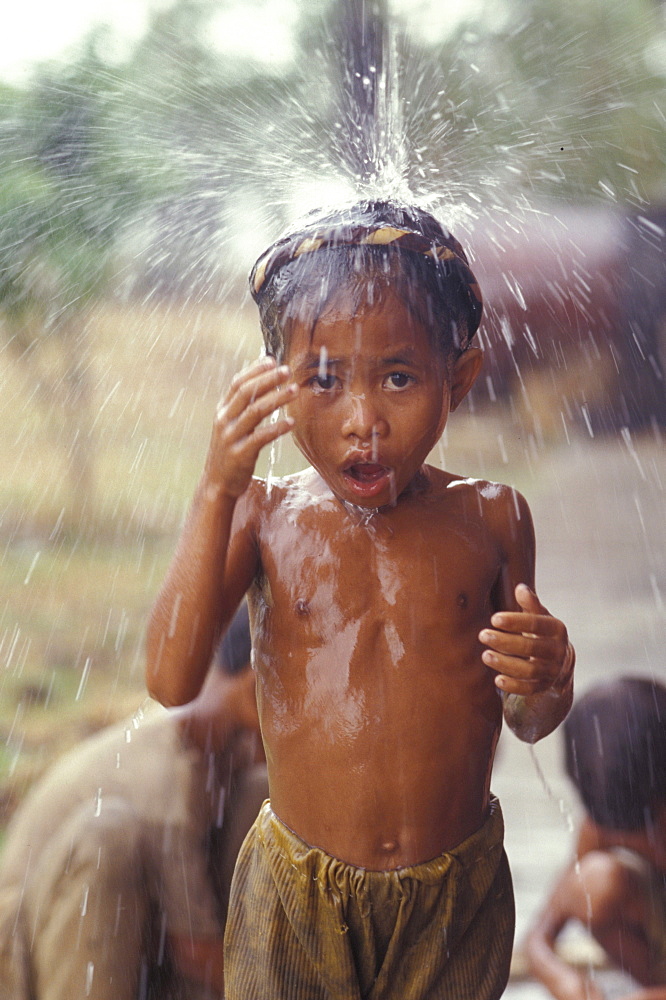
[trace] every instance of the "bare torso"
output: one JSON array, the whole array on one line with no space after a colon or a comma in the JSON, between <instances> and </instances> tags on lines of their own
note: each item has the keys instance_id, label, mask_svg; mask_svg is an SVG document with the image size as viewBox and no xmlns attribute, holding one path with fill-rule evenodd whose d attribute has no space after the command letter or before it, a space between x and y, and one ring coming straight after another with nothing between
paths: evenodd
<instances>
[{"instance_id":1,"label":"bare torso","mask_svg":"<svg viewBox=\"0 0 666 1000\"><path fill-rule=\"evenodd\" d=\"M458 844L482 825L487 810L492 760L501 724L502 707L493 672L482 663L478 635L496 608L503 567L502 545L493 526L511 491L491 484L456 479L435 469L412 495L403 495L396 506L371 515L341 504L312 471L274 485L269 496L250 504L261 570L250 591L255 666L259 676L259 710L268 763L271 800L276 814L308 843L350 863L375 870L425 862Z\"/></svg>"}]
</instances>

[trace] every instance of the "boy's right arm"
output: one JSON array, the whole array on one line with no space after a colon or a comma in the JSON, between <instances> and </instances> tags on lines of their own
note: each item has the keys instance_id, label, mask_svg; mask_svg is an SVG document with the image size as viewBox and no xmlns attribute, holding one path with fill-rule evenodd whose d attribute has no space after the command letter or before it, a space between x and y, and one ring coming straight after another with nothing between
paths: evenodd
<instances>
[{"instance_id":1,"label":"boy's right arm","mask_svg":"<svg viewBox=\"0 0 666 1000\"><path fill-rule=\"evenodd\" d=\"M214 646L256 573L258 560L252 518L256 497L249 488L260 449L290 430L293 422L288 418L263 426L263 420L295 396L297 389L287 382L289 372L285 366L277 367L273 359L264 359L234 378L229 391L217 413L205 467L166 578L153 607L148 625L146 682L150 694L165 705L182 704L197 696L207 672ZM231 523L241 497L233 527Z\"/></svg>"}]
</instances>

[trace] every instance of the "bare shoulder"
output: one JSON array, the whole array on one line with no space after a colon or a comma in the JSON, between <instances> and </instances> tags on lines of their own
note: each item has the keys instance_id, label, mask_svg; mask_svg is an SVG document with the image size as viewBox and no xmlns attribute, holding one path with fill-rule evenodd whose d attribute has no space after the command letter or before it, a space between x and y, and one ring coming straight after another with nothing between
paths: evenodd
<instances>
[{"instance_id":1,"label":"bare shoulder","mask_svg":"<svg viewBox=\"0 0 666 1000\"><path fill-rule=\"evenodd\" d=\"M244 492L240 495L235 503L233 514L231 544L243 537L247 538L254 537L260 524L265 502L265 491L263 487L263 481L254 476Z\"/></svg>"},{"instance_id":2,"label":"bare shoulder","mask_svg":"<svg viewBox=\"0 0 666 1000\"><path fill-rule=\"evenodd\" d=\"M260 527L273 521L275 517L294 520L299 512L311 508L315 503L319 510L325 508L328 503L334 511L338 507L331 492L314 470L310 468L300 472L268 480L254 477L242 498L242 516L259 531Z\"/></svg>"},{"instance_id":3,"label":"bare shoulder","mask_svg":"<svg viewBox=\"0 0 666 1000\"><path fill-rule=\"evenodd\" d=\"M492 530L506 551L518 546L526 544L533 549L534 539L534 530L530 508L524 496L515 488L504 484L482 481L479 488L484 507L484 513Z\"/></svg>"},{"instance_id":4,"label":"bare shoulder","mask_svg":"<svg viewBox=\"0 0 666 1000\"><path fill-rule=\"evenodd\" d=\"M245 492L239 497L236 507L235 517L238 527L245 527L251 530L258 528L267 515L280 506L285 496L286 481L282 479L273 479L269 480L253 476Z\"/></svg>"},{"instance_id":5,"label":"bare shoulder","mask_svg":"<svg viewBox=\"0 0 666 1000\"><path fill-rule=\"evenodd\" d=\"M428 472L436 495L440 501L447 504L452 497L456 497L466 516L476 515L505 552L517 545L527 544L532 545L533 537L533 524L529 506L524 496L515 488L505 484L487 480L460 476L429 467Z\"/></svg>"},{"instance_id":6,"label":"bare shoulder","mask_svg":"<svg viewBox=\"0 0 666 1000\"><path fill-rule=\"evenodd\" d=\"M466 477L428 466L427 470L429 478L436 492L442 496L459 493L474 497L487 513L499 517L529 515L529 507L525 498L518 490L505 484L478 478Z\"/></svg>"},{"instance_id":7,"label":"bare shoulder","mask_svg":"<svg viewBox=\"0 0 666 1000\"><path fill-rule=\"evenodd\" d=\"M490 514L504 521L513 521L525 519L531 521L531 513L526 498L516 489L508 485L490 481L478 480L478 489L485 506Z\"/></svg>"}]
</instances>

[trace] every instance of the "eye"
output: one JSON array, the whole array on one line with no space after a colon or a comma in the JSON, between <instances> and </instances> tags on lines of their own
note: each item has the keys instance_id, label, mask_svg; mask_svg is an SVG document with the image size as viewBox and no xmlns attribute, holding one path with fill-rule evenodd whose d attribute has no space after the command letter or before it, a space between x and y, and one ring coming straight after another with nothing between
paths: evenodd
<instances>
[{"instance_id":1,"label":"eye","mask_svg":"<svg viewBox=\"0 0 666 1000\"><path fill-rule=\"evenodd\" d=\"M385 378L384 383L385 387L391 390L402 390L406 388L415 381L413 376L403 372L396 371L391 373Z\"/></svg>"},{"instance_id":2,"label":"eye","mask_svg":"<svg viewBox=\"0 0 666 1000\"><path fill-rule=\"evenodd\" d=\"M335 388L338 381L337 376L328 373L323 375L318 374L310 380L310 385L315 393L329 392Z\"/></svg>"}]
</instances>

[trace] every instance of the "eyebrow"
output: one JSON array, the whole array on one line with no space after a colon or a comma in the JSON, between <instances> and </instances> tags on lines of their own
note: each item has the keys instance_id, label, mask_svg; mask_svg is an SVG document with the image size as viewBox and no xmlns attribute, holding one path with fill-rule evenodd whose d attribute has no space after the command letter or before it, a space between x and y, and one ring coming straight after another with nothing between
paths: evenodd
<instances>
[{"instance_id":1,"label":"eyebrow","mask_svg":"<svg viewBox=\"0 0 666 1000\"><path fill-rule=\"evenodd\" d=\"M413 352L409 351L406 351L402 354L400 354L386 358L379 359L383 363L387 365L411 365L414 363Z\"/></svg>"},{"instance_id":2,"label":"eyebrow","mask_svg":"<svg viewBox=\"0 0 666 1000\"><path fill-rule=\"evenodd\" d=\"M309 354L302 363L297 367L307 370L317 370L321 367L323 362L327 367L341 363L341 359L331 358L326 358L324 363L320 353Z\"/></svg>"},{"instance_id":3,"label":"eyebrow","mask_svg":"<svg viewBox=\"0 0 666 1000\"><path fill-rule=\"evenodd\" d=\"M410 365L414 364L413 351L409 348L405 348L403 352L389 357L380 357L372 359L382 364L388 366L397 365ZM307 355L303 362L299 367L308 370L318 370L322 365L322 359L319 352ZM328 367L342 364L344 359L332 357L327 357L325 364Z\"/></svg>"}]
</instances>

